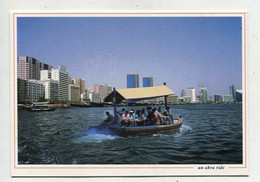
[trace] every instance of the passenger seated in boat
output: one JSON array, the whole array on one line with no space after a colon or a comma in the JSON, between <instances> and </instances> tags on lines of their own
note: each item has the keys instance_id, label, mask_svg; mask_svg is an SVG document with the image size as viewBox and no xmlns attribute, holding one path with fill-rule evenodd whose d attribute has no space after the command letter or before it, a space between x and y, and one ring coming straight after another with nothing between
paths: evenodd
<instances>
[{"instance_id":1,"label":"passenger seated in boat","mask_svg":"<svg viewBox=\"0 0 260 182\"><path fill-rule=\"evenodd\" d=\"M137 110L136 112L135 119L137 126L143 126L145 122L145 120L142 116L142 114L140 110Z\"/></svg>"},{"instance_id":2,"label":"passenger seated in boat","mask_svg":"<svg viewBox=\"0 0 260 182\"><path fill-rule=\"evenodd\" d=\"M170 113L170 109L171 108L167 107L164 112L163 115L168 117L166 117L167 124L172 124L173 120L173 118L171 114Z\"/></svg>"},{"instance_id":3,"label":"passenger seated in boat","mask_svg":"<svg viewBox=\"0 0 260 182\"><path fill-rule=\"evenodd\" d=\"M145 121L143 123L145 126L147 117L145 114L145 109L143 108L141 112L142 119Z\"/></svg>"},{"instance_id":4,"label":"passenger seated in boat","mask_svg":"<svg viewBox=\"0 0 260 182\"><path fill-rule=\"evenodd\" d=\"M133 127L134 126L135 126L134 118L135 116L134 111L132 108L131 110L128 115L129 115L129 119L128 120L129 126Z\"/></svg>"},{"instance_id":5,"label":"passenger seated in boat","mask_svg":"<svg viewBox=\"0 0 260 182\"><path fill-rule=\"evenodd\" d=\"M167 125L168 123L167 122L166 115L165 117L161 111L161 107L159 107L157 113L159 117L160 121L160 124L163 125Z\"/></svg>"},{"instance_id":6,"label":"passenger seated in boat","mask_svg":"<svg viewBox=\"0 0 260 182\"><path fill-rule=\"evenodd\" d=\"M122 114L119 112L117 112L117 117L115 121L115 124L121 124L122 119L123 121Z\"/></svg>"},{"instance_id":7,"label":"passenger seated in boat","mask_svg":"<svg viewBox=\"0 0 260 182\"><path fill-rule=\"evenodd\" d=\"M108 112L106 112L107 117L103 122L103 124L108 124L114 121L114 117Z\"/></svg>"},{"instance_id":8,"label":"passenger seated in boat","mask_svg":"<svg viewBox=\"0 0 260 182\"><path fill-rule=\"evenodd\" d=\"M155 115L156 108L155 110L155 108L150 112L148 114L147 121L147 125L155 125L157 121L157 119Z\"/></svg>"}]
</instances>

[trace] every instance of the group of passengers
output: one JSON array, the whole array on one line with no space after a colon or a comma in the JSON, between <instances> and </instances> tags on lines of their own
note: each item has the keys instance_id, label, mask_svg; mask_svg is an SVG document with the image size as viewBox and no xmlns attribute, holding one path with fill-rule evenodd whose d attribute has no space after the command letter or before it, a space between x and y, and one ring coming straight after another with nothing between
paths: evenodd
<instances>
[{"instance_id":1,"label":"group of passengers","mask_svg":"<svg viewBox=\"0 0 260 182\"><path fill-rule=\"evenodd\" d=\"M167 125L172 124L173 119L170 113L169 108L169 107L166 108L164 112L163 113L160 106L157 110L157 108L155 108L147 107L146 109L138 110L135 112L133 108L129 111L128 111L123 108L121 112L117 112L116 118L115 122L114 117L108 112L106 112L107 116L107 119L103 121L105 123L116 122L114 123L121 124L122 126L131 127L139 126L156 125Z\"/></svg>"}]
</instances>

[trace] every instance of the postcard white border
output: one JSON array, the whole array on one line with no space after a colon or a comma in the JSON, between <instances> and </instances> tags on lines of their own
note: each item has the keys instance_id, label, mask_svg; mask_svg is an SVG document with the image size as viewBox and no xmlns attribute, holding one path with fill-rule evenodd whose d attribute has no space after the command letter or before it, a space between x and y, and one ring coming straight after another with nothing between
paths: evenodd
<instances>
[{"instance_id":1,"label":"postcard white border","mask_svg":"<svg viewBox=\"0 0 260 182\"><path fill-rule=\"evenodd\" d=\"M11 108L11 175L14 176L184 176L188 175L197 176L227 176L231 175L233 176L237 175L242 176L248 175L248 152L247 143L248 137L247 122L248 118L247 91L247 69L246 65L247 59L247 43L246 22L247 14L245 11L239 12L180 12L155 12L157 11L149 12L125 12L75 12L58 12L60 11L51 12L41 11L43 12L13 11L11 14L11 44L10 48L11 52L11 68L10 66L11 74L10 90L12 91ZM124 16L127 17L178 17L182 16L189 17L242 17L242 46L242 56L243 94L243 164L235 165L225 165L221 164L217 165L178 165L180 164L172 165L22 165L18 164L17 139L17 100L16 87L17 89L16 76L17 40L17 17L83 17L81 16L92 17L120 17ZM224 166L225 170L198 170L198 166L212 166L210 167Z\"/></svg>"}]
</instances>

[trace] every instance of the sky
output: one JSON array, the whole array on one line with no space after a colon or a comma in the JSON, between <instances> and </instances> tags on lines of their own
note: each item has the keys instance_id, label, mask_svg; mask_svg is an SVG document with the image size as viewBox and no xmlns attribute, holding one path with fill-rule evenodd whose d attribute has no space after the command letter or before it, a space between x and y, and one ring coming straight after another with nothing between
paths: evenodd
<instances>
[{"instance_id":1,"label":"sky","mask_svg":"<svg viewBox=\"0 0 260 182\"><path fill-rule=\"evenodd\" d=\"M225 95L229 95L229 85L234 84L237 89L242 89L242 30L241 17L19 17L17 23L18 56L29 56L37 59L56 68L61 64L66 66L67 70L72 78L84 78L86 82L86 87L90 87L95 84L107 84L113 87L120 88L126 88L126 73L139 73L140 87L142 84L142 76L153 76L154 85L162 85L165 81L168 87L172 89L178 96L183 88L187 91L188 87L194 87L198 95L201 86L205 86L208 90L208 95L220 94Z\"/></svg>"}]
</instances>

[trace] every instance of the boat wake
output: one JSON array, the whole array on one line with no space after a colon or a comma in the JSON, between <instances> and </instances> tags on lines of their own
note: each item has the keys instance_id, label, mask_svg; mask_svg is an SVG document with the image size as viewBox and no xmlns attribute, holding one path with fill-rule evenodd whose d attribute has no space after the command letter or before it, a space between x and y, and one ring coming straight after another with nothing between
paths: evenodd
<instances>
[{"instance_id":1,"label":"boat wake","mask_svg":"<svg viewBox=\"0 0 260 182\"><path fill-rule=\"evenodd\" d=\"M186 125L182 125L182 126L179 131L179 132L176 133L176 136L179 137L180 137L187 134L188 132L189 134L192 130L192 128L191 127Z\"/></svg>"},{"instance_id":2,"label":"boat wake","mask_svg":"<svg viewBox=\"0 0 260 182\"><path fill-rule=\"evenodd\" d=\"M109 140L113 140L117 138L119 138L119 136L116 136L111 133L111 131L107 130L100 130L95 128L91 128L87 130L87 131L84 135L79 137L72 141L75 143L100 143Z\"/></svg>"}]
</instances>

